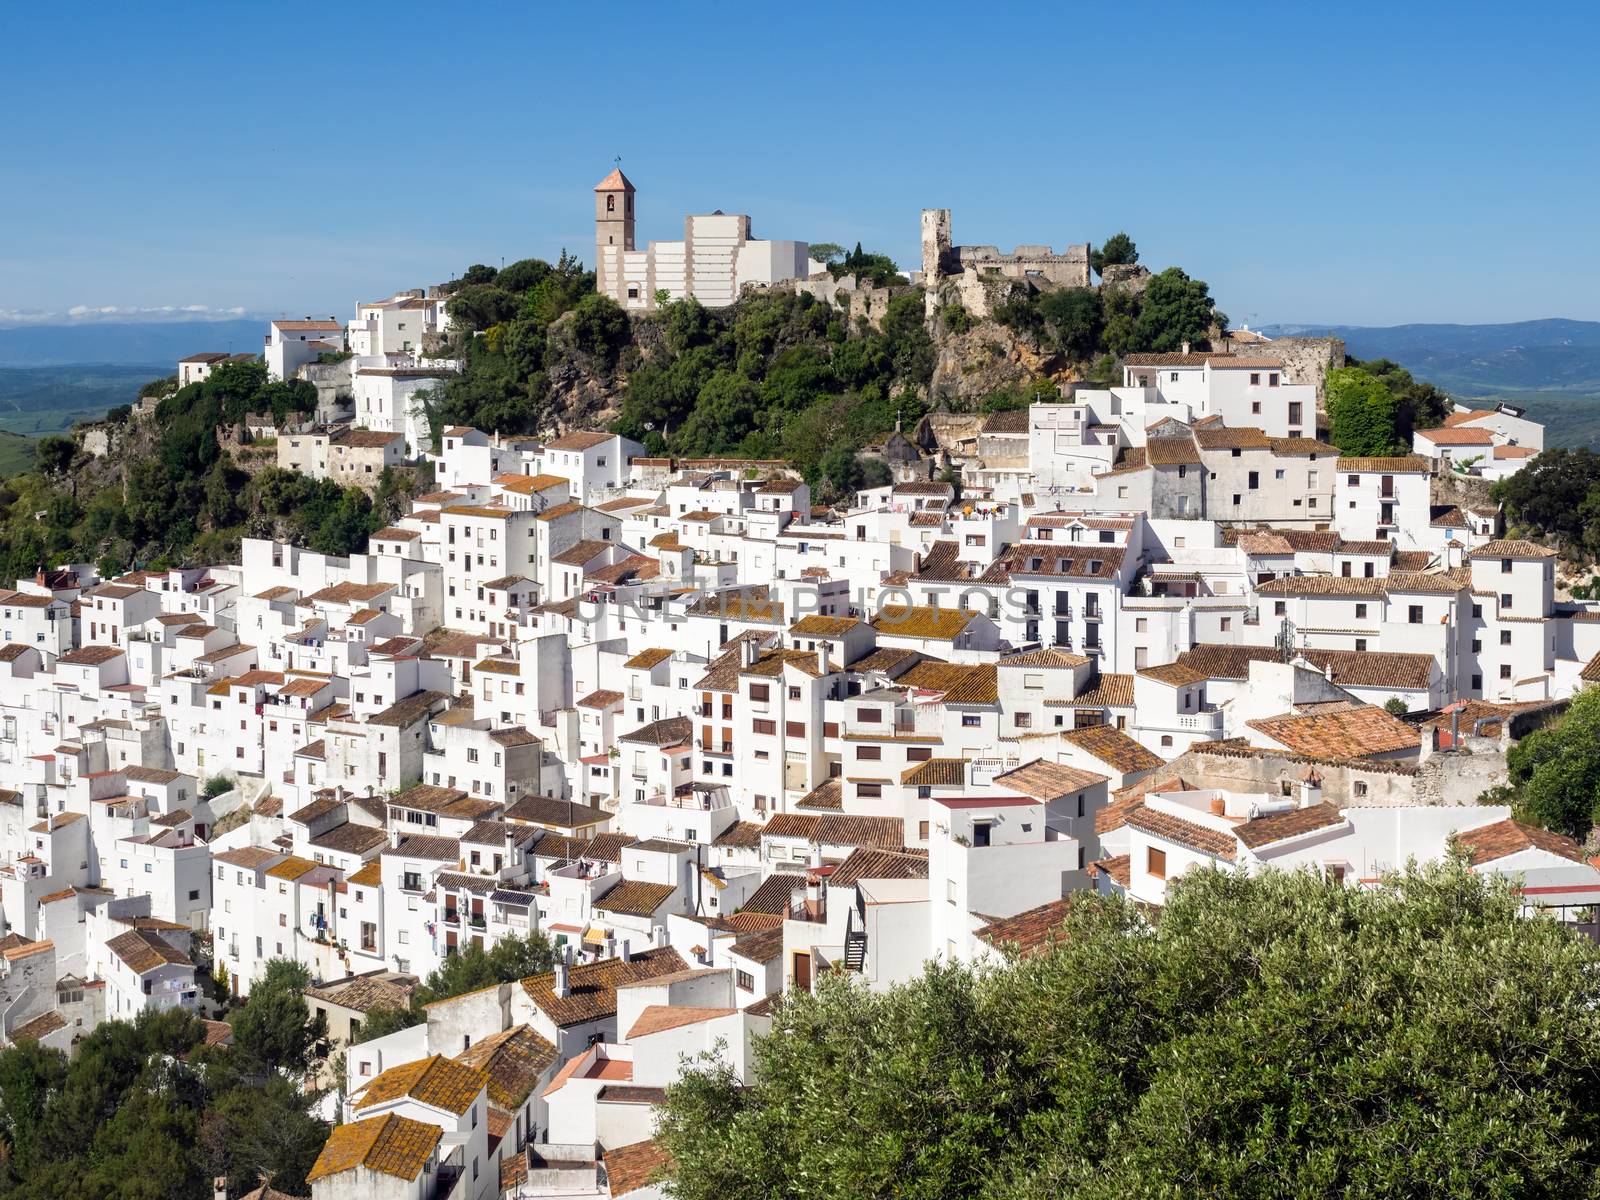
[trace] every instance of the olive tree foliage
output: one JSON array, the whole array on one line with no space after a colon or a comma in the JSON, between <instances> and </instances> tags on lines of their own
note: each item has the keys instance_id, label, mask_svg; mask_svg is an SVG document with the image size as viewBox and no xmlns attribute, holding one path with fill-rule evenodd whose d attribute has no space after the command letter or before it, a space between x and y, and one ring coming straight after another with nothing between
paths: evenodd
<instances>
[{"instance_id":1,"label":"olive tree foliage","mask_svg":"<svg viewBox=\"0 0 1600 1200\"><path fill-rule=\"evenodd\" d=\"M985 967L933 965L914 982L875 993L841 975L823 977L817 995L786 998L754 1054L755 1084L740 1088L725 1068L705 1060L669 1090L656 1136L672 1154L676 1200L803 1196L829 1200L865 1197L1185 1197L1595 1196L1600 1190L1600 952L1550 918L1522 918L1512 884L1472 874L1462 857L1405 872L1370 890L1342 887L1310 874L1193 872L1175 884L1154 926L1129 904L1086 895L1068 907L1058 940L1044 952Z\"/></svg>"}]
</instances>

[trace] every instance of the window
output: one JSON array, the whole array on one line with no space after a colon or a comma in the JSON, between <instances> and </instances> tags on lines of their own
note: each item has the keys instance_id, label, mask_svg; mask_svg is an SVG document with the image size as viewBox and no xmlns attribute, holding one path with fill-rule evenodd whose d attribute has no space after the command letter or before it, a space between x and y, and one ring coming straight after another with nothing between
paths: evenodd
<instances>
[{"instance_id":1,"label":"window","mask_svg":"<svg viewBox=\"0 0 1600 1200\"><path fill-rule=\"evenodd\" d=\"M1470 688L1475 691L1482 689L1482 674L1473 674L1471 678Z\"/></svg>"},{"instance_id":2,"label":"window","mask_svg":"<svg viewBox=\"0 0 1600 1200\"><path fill-rule=\"evenodd\" d=\"M929 821L923 820L918 823L918 834L919 840L927 840L929 833Z\"/></svg>"},{"instance_id":3,"label":"window","mask_svg":"<svg viewBox=\"0 0 1600 1200\"><path fill-rule=\"evenodd\" d=\"M1251 386L1259 386L1261 381L1261 375L1257 372L1253 372L1250 374L1249 381Z\"/></svg>"},{"instance_id":4,"label":"window","mask_svg":"<svg viewBox=\"0 0 1600 1200\"><path fill-rule=\"evenodd\" d=\"M1166 856L1164 850L1150 847L1147 852L1147 872L1156 878L1166 880Z\"/></svg>"},{"instance_id":5,"label":"window","mask_svg":"<svg viewBox=\"0 0 1600 1200\"><path fill-rule=\"evenodd\" d=\"M1512 643L1512 634L1510 630L1501 630L1499 637L1499 644L1503 646L1510 646Z\"/></svg>"},{"instance_id":6,"label":"window","mask_svg":"<svg viewBox=\"0 0 1600 1200\"><path fill-rule=\"evenodd\" d=\"M754 988L754 979L751 973L741 970L736 970L736 985L742 991L749 992L753 992Z\"/></svg>"},{"instance_id":7,"label":"window","mask_svg":"<svg viewBox=\"0 0 1600 1200\"><path fill-rule=\"evenodd\" d=\"M1504 574L1508 574L1512 572L1513 567L1512 560L1508 559L1501 559L1501 572Z\"/></svg>"},{"instance_id":8,"label":"window","mask_svg":"<svg viewBox=\"0 0 1600 1200\"><path fill-rule=\"evenodd\" d=\"M1353 795L1358 798L1365 798L1368 794L1368 785L1366 781L1358 780L1353 782Z\"/></svg>"},{"instance_id":9,"label":"window","mask_svg":"<svg viewBox=\"0 0 1600 1200\"><path fill-rule=\"evenodd\" d=\"M962 726L970 728L980 726L981 722L979 715L975 714L962 714Z\"/></svg>"},{"instance_id":10,"label":"window","mask_svg":"<svg viewBox=\"0 0 1600 1200\"><path fill-rule=\"evenodd\" d=\"M1284 616L1287 614L1286 601L1274 601L1274 616Z\"/></svg>"},{"instance_id":11,"label":"window","mask_svg":"<svg viewBox=\"0 0 1600 1200\"><path fill-rule=\"evenodd\" d=\"M769 701L770 695L770 689L768 684L752 684L750 687L749 697L752 701L764 703Z\"/></svg>"},{"instance_id":12,"label":"window","mask_svg":"<svg viewBox=\"0 0 1600 1200\"><path fill-rule=\"evenodd\" d=\"M1512 676L1512 669L1510 664L1502 664L1499 669L1499 677L1503 680L1509 680Z\"/></svg>"},{"instance_id":13,"label":"window","mask_svg":"<svg viewBox=\"0 0 1600 1200\"><path fill-rule=\"evenodd\" d=\"M776 733L776 724L775 720L757 718L752 721L753 732L757 734L771 735Z\"/></svg>"},{"instance_id":14,"label":"window","mask_svg":"<svg viewBox=\"0 0 1600 1200\"><path fill-rule=\"evenodd\" d=\"M1019 711L1014 713L1014 726L1017 728L1031 728L1031 713Z\"/></svg>"},{"instance_id":15,"label":"window","mask_svg":"<svg viewBox=\"0 0 1600 1200\"><path fill-rule=\"evenodd\" d=\"M1423 621L1423 608L1419 605L1410 605L1408 608L1408 623L1415 624L1421 624Z\"/></svg>"},{"instance_id":16,"label":"window","mask_svg":"<svg viewBox=\"0 0 1600 1200\"><path fill-rule=\"evenodd\" d=\"M1355 648L1357 652L1365 652L1367 649L1367 639L1359 638L1355 642Z\"/></svg>"},{"instance_id":17,"label":"window","mask_svg":"<svg viewBox=\"0 0 1600 1200\"><path fill-rule=\"evenodd\" d=\"M1366 619L1368 615L1368 605L1365 603L1357 603L1355 606L1355 614L1357 619Z\"/></svg>"},{"instance_id":18,"label":"window","mask_svg":"<svg viewBox=\"0 0 1600 1200\"><path fill-rule=\"evenodd\" d=\"M882 794L882 785L878 783L862 783L857 785L857 796L860 798L880 798Z\"/></svg>"},{"instance_id":19,"label":"window","mask_svg":"<svg viewBox=\"0 0 1600 1200\"><path fill-rule=\"evenodd\" d=\"M1171 735L1163 735L1161 738L1160 743L1163 748L1169 748L1173 746L1173 739Z\"/></svg>"},{"instance_id":20,"label":"window","mask_svg":"<svg viewBox=\"0 0 1600 1200\"><path fill-rule=\"evenodd\" d=\"M858 761L881 761L882 752L881 747L873 746L858 746L856 753L856 757Z\"/></svg>"}]
</instances>

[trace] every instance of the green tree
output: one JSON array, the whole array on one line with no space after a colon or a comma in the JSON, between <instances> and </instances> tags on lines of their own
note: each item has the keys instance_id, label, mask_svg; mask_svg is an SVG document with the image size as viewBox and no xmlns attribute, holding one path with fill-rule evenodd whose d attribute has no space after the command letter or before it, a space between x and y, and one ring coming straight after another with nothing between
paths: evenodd
<instances>
[{"instance_id":1,"label":"green tree","mask_svg":"<svg viewBox=\"0 0 1600 1200\"><path fill-rule=\"evenodd\" d=\"M1091 252L1090 264L1096 274L1103 274L1104 266L1137 264L1139 256L1135 243L1125 232L1118 232L1107 239L1101 247Z\"/></svg>"},{"instance_id":2,"label":"green tree","mask_svg":"<svg viewBox=\"0 0 1600 1200\"><path fill-rule=\"evenodd\" d=\"M485 951L475 942L445 959L437 969L430 974L416 993L418 1003L425 1004L503 982L511 982L551 970L553 957L548 940L542 933L534 932L522 938L506 937L496 942L492 949Z\"/></svg>"},{"instance_id":3,"label":"green tree","mask_svg":"<svg viewBox=\"0 0 1600 1200\"><path fill-rule=\"evenodd\" d=\"M1091 360L1102 344L1104 333L1103 308L1099 292L1091 289L1063 288L1044 293L1037 306L1048 346L1061 352L1075 362L1085 362Z\"/></svg>"},{"instance_id":4,"label":"green tree","mask_svg":"<svg viewBox=\"0 0 1600 1200\"><path fill-rule=\"evenodd\" d=\"M1475 875L1458 857L1362 888L1337 886L1312 873L1192 871L1174 884L1157 923L1124 902L1082 894L1066 907L1058 938L1047 949L994 968L935 965L912 983L873 991L842 972L822 976L816 995L788 993L774 1015L771 1036L756 1043L751 1087L707 1061L668 1089L656 1136L672 1156L676 1200L739 1200L803 1194L823 1200L869 1197L1225 1197L1594 1196L1600 1187L1600 950L1553 919L1518 917L1521 900L1513 881Z\"/></svg>"},{"instance_id":5,"label":"green tree","mask_svg":"<svg viewBox=\"0 0 1600 1200\"><path fill-rule=\"evenodd\" d=\"M234 1046L244 1071L266 1077L282 1072L297 1079L310 1068L318 1046L327 1037L326 1020L320 1013L313 1018L304 1000L304 989L311 983L307 968L294 960L273 958L264 965L262 977L252 985L246 1004L233 1017Z\"/></svg>"},{"instance_id":6,"label":"green tree","mask_svg":"<svg viewBox=\"0 0 1600 1200\"><path fill-rule=\"evenodd\" d=\"M1326 383L1326 404L1331 439L1343 454L1358 456L1380 456L1405 452L1396 429L1397 406L1394 395L1384 383L1359 367L1345 367L1328 372Z\"/></svg>"},{"instance_id":7,"label":"green tree","mask_svg":"<svg viewBox=\"0 0 1600 1200\"><path fill-rule=\"evenodd\" d=\"M47 474L59 474L65 472L72 462L76 454L76 445L72 437L56 434L51 434L39 439L36 447L35 462L39 470Z\"/></svg>"},{"instance_id":8,"label":"green tree","mask_svg":"<svg viewBox=\"0 0 1600 1200\"><path fill-rule=\"evenodd\" d=\"M1560 717L1522 738L1507 753L1508 776L1518 815L1528 822L1583 840L1600 817L1600 689L1590 688L1579 693Z\"/></svg>"},{"instance_id":9,"label":"green tree","mask_svg":"<svg viewBox=\"0 0 1600 1200\"><path fill-rule=\"evenodd\" d=\"M809 255L814 260L828 266L843 259L845 252L844 247L836 243L828 242L819 242L809 244Z\"/></svg>"},{"instance_id":10,"label":"green tree","mask_svg":"<svg viewBox=\"0 0 1600 1200\"><path fill-rule=\"evenodd\" d=\"M1172 267L1152 277L1139 302L1139 312L1133 335L1136 349L1147 352L1171 352L1179 350L1185 341L1198 350L1209 349L1211 329L1226 327L1226 316L1216 310L1206 282L1192 278L1179 268Z\"/></svg>"},{"instance_id":11,"label":"green tree","mask_svg":"<svg viewBox=\"0 0 1600 1200\"><path fill-rule=\"evenodd\" d=\"M1554 537L1568 555L1600 553L1600 456L1585 446L1577 449L1552 448L1536 456L1521 470L1493 486L1492 496L1504 506L1508 527L1537 538Z\"/></svg>"},{"instance_id":12,"label":"green tree","mask_svg":"<svg viewBox=\"0 0 1600 1200\"><path fill-rule=\"evenodd\" d=\"M596 358L609 365L614 365L618 354L629 333L628 315L610 297L591 292L574 306L571 314L573 342L577 349Z\"/></svg>"}]
</instances>

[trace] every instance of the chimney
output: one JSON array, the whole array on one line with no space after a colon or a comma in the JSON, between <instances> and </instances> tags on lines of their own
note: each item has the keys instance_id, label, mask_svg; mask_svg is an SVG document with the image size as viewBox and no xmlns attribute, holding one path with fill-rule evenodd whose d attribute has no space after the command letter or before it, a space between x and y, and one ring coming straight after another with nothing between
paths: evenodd
<instances>
[{"instance_id":1,"label":"chimney","mask_svg":"<svg viewBox=\"0 0 1600 1200\"><path fill-rule=\"evenodd\" d=\"M656 947L665 947L668 943L667 931L665 926L657 924L653 926L653 931L652 944Z\"/></svg>"},{"instance_id":2,"label":"chimney","mask_svg":"<svg viewBox=\"0 0 1600 1200\"><path fill-rule=\"evenodd\" d=\"M1221 817L1226 815L1226 798L1219 794L1211 798L1209 805L1209 810L1212 815Z\"/></svg>"},{"instance_id":3,"label":"chimney","mask_svg":"<svg viewBox=\"0 0 1600 1200\"><path fill-rule=\"evenodd\" d=\"M1182 354L1186 356L1190 354L1191 350L1191 344L1188 340L1183 341L1181 346Z\"/></svg>"},{"instance_id":4,"label":"chimney","mask_svg":"<svg viewBox=\"0 0 1600 1200\"><path fill-rule=\"evenodd\" d=\"M1320 803L1322 798L1322 778L1314 768L1308 767L1301 776L1300 783L1300 808L1308 807Z\"/></svg>"},{"instance_id":5,"label":"chimney","mask_svg":"<svg viewBox=\"0 0 1600 1200\"><path fill-rule=\"evenodd\" d=\"M747 668L753 665L756 659L758 646L755 639L745 635L740 642L740 659L742 666Z\"/></svg>"},{"instance_id":6,"label":"chimney","mask_svg":"<svg viewBox=\"0 0 1600 1200\"><path fill-rule=\"evenodd\" d=\"M213 1188L214 1200L227 1200L227 1180L226 1176L218 1176L213 1178Z\"/></svg>"},{"instance_id":7,"label":"chimney","mask_svg":"<svg viewBox=\"0 0 1600 1200\"><path fill-rule=\"evenodd\" d=\"M827 675L829 672L829 648L827 642L818 642L818 670L820 675Z\"/></svg>"},{"instance_id":8,"label":"chimney","mask_svg":"<svg viewBox=\"0 0 1600 1200\"><path fill-rule=\"evenodd\" d=\"M623 963L632 962L631 953L631 939L625 938L620 941L620 958Z\"/></svg>"},{"instance_id":9,"label":"chimney","mask_svg":"<svg viewBox=\"0 0 1600 1200\"><path fill-rule=\"evenodd\" d=\"M570 995L569 970L568 960L569 954L569 947L563 944L555 963L553 993L557 999L567 999Z\"/></svg>"}]
</instances>

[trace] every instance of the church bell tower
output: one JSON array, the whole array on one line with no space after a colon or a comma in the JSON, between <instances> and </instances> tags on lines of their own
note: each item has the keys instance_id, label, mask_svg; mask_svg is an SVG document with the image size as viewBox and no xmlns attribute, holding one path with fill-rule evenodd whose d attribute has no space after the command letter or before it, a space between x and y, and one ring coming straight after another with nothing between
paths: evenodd
<instances>
[{"instance_id":1,"label":"church bell tower","mask_svg":"<svg viewBox=\"0 0 1600 1200\"><path fill-rule=\"evenodd\" d=\"M596 251L595 265L597 291L623 303L622 290L623 286L622 253L634 250L635 225L634 202L635 188L618 166L594 188L595 197Z\"/></svg>"}]
</instances>

